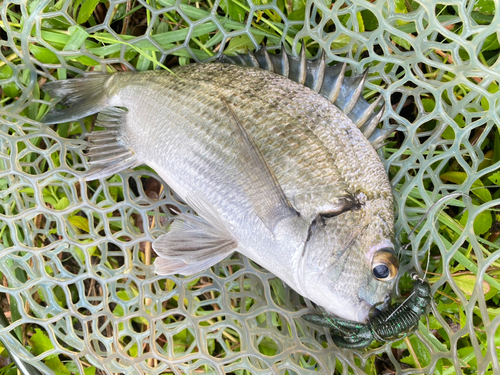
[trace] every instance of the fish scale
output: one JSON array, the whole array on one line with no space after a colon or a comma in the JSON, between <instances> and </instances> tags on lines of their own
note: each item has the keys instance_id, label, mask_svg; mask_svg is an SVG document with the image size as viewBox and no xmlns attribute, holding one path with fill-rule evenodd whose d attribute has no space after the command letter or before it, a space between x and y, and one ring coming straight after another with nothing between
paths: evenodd
<instances>
[{"instance_id":1,"label":"fish scale","mask_svg":"<svg viewBox=\"0 0 500 375\"><path fill-rule=\"evenodd\" d=\"M70 105L68 109L52 109L44 120L49 123L71 119L98 112L97 124L109 129L109 137L98 131L91 134L88 150L90 168L86 179L106 177L122 169L145 163L155 169L171 188L197 212L198 216L182 214L171 226L168 234L160 236L152 245L158 255L155 265L157 273L192 274L216 263L236 250L267 268L298 292L337 316L364 322L373 305L383 302L390 291L397 267L397 257L380 259L381 249L394 252L392 195L388 178L375 150L353 121L326 98L303 85L264 69L225 64L195 64L174 69L173 74L159 71L96 76L46 84L49 93ZM290 74L324 92L334 92L307 75L318 71L318 63L312 67L303 59L300 64L290 64ZM361 118L376 118L378 114L362 113L370 105L351 103L343 85L339 95L345 108ZM374 276L375 267L384 267L391 272L382 279ZM325 82L341 82L340 78L325 77ZM101 153L104 142L110 143L106 153ZM72 94L78 97L78 105L69 98ZM307 74L299 71L308 68Z\"/></svg>"}]
</instances>

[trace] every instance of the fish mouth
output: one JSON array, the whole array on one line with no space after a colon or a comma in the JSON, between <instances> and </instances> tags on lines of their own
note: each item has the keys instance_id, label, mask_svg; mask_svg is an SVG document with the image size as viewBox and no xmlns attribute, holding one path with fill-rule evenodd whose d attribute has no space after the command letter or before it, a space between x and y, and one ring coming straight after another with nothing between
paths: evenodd
<instances>
[{"instance_id":1,"label":"fish mouth","mask_svg":"<svg viewBox=\"0 0 500 375\"><path fill-rule=\"evenodd\" d=\"M357 314L357 318L358 322L365 323L366 323L369 317L373 307L371 304L364 300L361 300L361 303L359 308L358 309Z\"/></svg>"},{"instance_id":2,"label":"fish mouth","mask_svg":"<svg viewBox=\"0 0 500 375\"><path fill-rule=\"evenodd\" d=\"M376 303L375 305L372 305L365 300L361 299L360 307L358 309L357 314L357 318L359 322L365 323L371 318L375 317L380 314L387 309L390 302L391 297L389 292L385 297L383 302Z\"/></svg>"}]
</instances>

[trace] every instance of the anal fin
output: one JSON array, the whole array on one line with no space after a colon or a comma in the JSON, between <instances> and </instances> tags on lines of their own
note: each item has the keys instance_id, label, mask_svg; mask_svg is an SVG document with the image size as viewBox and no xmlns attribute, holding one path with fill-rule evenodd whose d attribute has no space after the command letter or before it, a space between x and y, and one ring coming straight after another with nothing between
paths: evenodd
<instances>
[{"instance_id":1,"label":"anal fin","mask_svg":"<svg viewBox=\"0 0 500 375\"><path fill-rule=\"evenodd\" d=\"M124 126L127 111L123 109L115 107L106 107L99 112L96 122L96 126L107 128L103 131L93 131L90 135L85 155L89 158L88 164L92 167L85 176L86 181L107 177L120 171L135 166L138 162L134 152L120 142L120 128Z\"/></svg>"}]
</instances>

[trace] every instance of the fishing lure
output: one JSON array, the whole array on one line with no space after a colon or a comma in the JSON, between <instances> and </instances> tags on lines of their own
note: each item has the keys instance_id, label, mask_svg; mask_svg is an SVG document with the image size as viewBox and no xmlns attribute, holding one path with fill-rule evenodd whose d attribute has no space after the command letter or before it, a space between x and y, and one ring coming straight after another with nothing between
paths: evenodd
<instances>
[{"instance_id":1,"label":"fishing lure","mask_svg":"<svg viewBox=\"0 0 500 375\"><path fill-rule=\"evenodd\" d=\"M404 302L389 307L387 311L382 312L375 316L369 318L366 324L315 314L307 314L303 316L305 320L333 330L332 340L339 348L356 349L360 349L368 347L374 340L381 341L389 341L415 330L421 317L426 315L427 309L431 302L432 298L430 284L413 273L411 276L415 282L411 294Z\"/></svg>"}]
</instances>

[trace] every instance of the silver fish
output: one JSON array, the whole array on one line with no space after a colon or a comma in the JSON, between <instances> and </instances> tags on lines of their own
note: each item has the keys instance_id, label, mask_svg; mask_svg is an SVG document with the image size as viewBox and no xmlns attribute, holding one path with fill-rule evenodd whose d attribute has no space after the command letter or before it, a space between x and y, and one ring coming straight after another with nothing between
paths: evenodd
<instances>
[{"instance_id":1,"label":"silver fish","mask_svg":"<svg viewBox=\"0 0 500 375\"><path fill-rule=\"evenodd\" d=\"M153 168L177 194L195 210L199 216L184 214L172 224L168 233L159 237L152 245L157 254L155 269L160 274L193 274L217 263L236 250L265 267L302 295L340 318L364 322L373 306L384 303L391 289L398 266L393 240L393 200L387 175L374 148L363 134L369 136L375 147L379 147L391 130L375 129L382 114L372 112L377 103L370 105L360 97L366 76L344 78L345 66L327 67L323 56L315 61L306 61L303 47L299 58L282 53L271 55L263 48L257 53L224 60L230 63L196 64L174 69L173 74L163 71L104 75L47 83L43 88L68 109L51 109L43 121L48 124L70 121L98 112L96 125L107 128L90 134L88 153L90 168L86 180L102 178L136 165L146 164Z\"/></svg>"}]
</instances>

